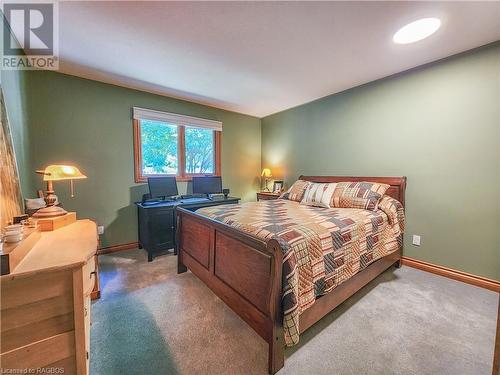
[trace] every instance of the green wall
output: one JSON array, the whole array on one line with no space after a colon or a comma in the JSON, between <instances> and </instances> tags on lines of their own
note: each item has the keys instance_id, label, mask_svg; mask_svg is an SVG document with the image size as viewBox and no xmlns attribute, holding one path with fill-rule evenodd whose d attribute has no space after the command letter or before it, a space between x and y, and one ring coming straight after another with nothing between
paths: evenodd
<instances>
[{"instance_id":1,"label":"green wall","mask_svg":"<svg viewBox=\"0 0 500 375\"><path fill-rule=\"evenodd\" d=\"M33 181L32 176L33 172L30 168L28 115L28 111L26 71L8 70L2 70L0 76L8 120L11 132L13 144L19 176L20 184L23 195L28 194Z\"/></svg>"},{"instance_id":2,"label":"green wall","mask_svg":"<svg viewBox=\"0 0 500 375\"><path fill-rule=\"evenodd\" d=\"M11 133L14 151L19 176L19 180L22 196L28 193L33 182L33 173L30 169L29 140L29 122L27 76L27 72L22 70L0 70L0 83L4 96L4 100ZM5 25L5 19L0 11L0 37L3 37ZM16 38L10 35L18 47L19 45Z\"/></svg>"},{"instance_id":3,"label":"green wall","mask_svg":"<svg viewBox=\"0 0 500 375\"><path fill-rule=\"evenodd\" d=\"M262 121L262 166L281 172L289 186L300 174L322 175L408 176L406 201L407 226L404 252L406 256L500 280L500 94L499 90L500 44L495 44L409 72L368 84L266 117ZM410 243L413 234L422 235L421 247L416 247Z\"/></svg>"},{"instance_id":4,"label":"green wall","mask_svg":"<svg viewBox=\"0 0 500 375\"><path fill-rule=\"evenodd\" d=\"M105 233L101 238L103 247L137 241L136 209L133 202L141 199L143 193L147 191L147 184L134 184L133 139L131 108L136 106L223 121L222 146L222 166L223 186L231 189L231 194L246 200L254 199L258 186L261 161L261 136L260 119L193 103L48 71L29 71L28 75L29 93L31 171L42 168L51 163L65 162L77 165L89 178L75 182L76 198L69 198L69 184L65 182L55 183L55 190L67 210L75 210L80 218L92 218L105 226ZM30 195L34 196L36 188L44 188L40 177L34 176L35 182L31 187ZM185 182L178 187L181 193L187 191Z\"/></svg>"}]
</instances>

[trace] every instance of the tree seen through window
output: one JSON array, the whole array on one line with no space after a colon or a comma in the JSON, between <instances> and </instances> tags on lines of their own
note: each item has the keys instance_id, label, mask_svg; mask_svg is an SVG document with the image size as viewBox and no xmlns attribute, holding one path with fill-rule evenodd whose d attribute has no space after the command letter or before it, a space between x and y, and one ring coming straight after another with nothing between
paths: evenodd
<instances>
[{"instance_id":1,"label":"tree seen through window","mask_svg":"<svg viewBox=\"0 0 500 375\"><path fill-rule=\"evenodd\" d=\"M147 177L147 175L160 175L165 174L170 175L215 174L215 131L210 129L191 127L185 127L152 120L140 120L140 133L142 165L142 174ZM179 151L179 137L184 137L184 149ZM179 170L181 164L184 164L184 170L181 174ZM183 163L179 162L183 157Z\"/></svg>"},{"instance_id":2,"label":"tree seen through window","mask_svg":"<svg viewBox=\"0 0 500 375\"><path fill-rule=\"evenodd\" d=\"M187 127L185 130L185 158L186 156L185 171L188 174L209 174L214 173L214 131L210 129L195 128Z\"/></svg>"},{"instance_id":3,"label":"tree seen through window","mask_svg":"<svg viewBox=\"0 0 500 375\"><path fill-rule=\"evenodd\" d=\"M149 120L141 120L141 138L142 160L142 167L144 175L163 174L177 174L178 166L178 127L175 125L169 125L161 122Z\"/></svg>"}]
</instances>

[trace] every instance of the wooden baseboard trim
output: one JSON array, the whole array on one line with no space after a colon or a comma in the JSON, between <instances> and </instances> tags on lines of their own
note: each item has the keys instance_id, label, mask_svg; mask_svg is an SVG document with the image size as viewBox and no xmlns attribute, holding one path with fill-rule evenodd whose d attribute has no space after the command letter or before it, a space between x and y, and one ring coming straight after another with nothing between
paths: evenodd
<instances>
[{"instance_id":1,"label":"wooden baseboard trim","mask_svg":"<svg viewBox=\"0 0 500 375\"><path fill-rule=\"evenodd\" d=\"M134 249L139 247L139 243L137 242L133 242L131 243L122 244L101 248L100 247L97 251L97 255L102 255L126 250Z\"/></svg>"},{"instance_id":2,"label":"wooden baseboard trim","mask_svg":"<svg viewBox=\"0 0 500 375\"><path fill-rule=\"evenodd\" d=\"M500 292L500 281L495 280L467 273L442 266L429 263L404 256L402 258L402 264L411 267L449 278L466 283L487 289L497 292Z\"/></svg>"}]
</instances>

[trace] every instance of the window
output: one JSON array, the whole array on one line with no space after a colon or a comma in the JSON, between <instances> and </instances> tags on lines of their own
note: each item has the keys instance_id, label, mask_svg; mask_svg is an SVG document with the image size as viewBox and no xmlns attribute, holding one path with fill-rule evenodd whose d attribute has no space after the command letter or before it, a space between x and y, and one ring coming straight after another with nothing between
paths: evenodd
<instances>
[{"instance_id":1,"label":"window","mask_svg":"<svg viewBox=\"0 0 500 375\"><path fill-rule=\"evenodd\" d=\"M163 174L172 175L176 175L178 168L178 130L177 126L163 123L158 121L146 120L140 120L140 128L142 159L141 167L143 175L159 175Z\"/></svg>"},{"instance_id":2,"label":"window","mask_svg":"<svg viewBox=\"0 0 500 375\"><path fill-rule=\"evenodd\" d=\"M216 121L138 108L134 108L134 146L135 182L146 182L148 177L157 176L176 176L178 181L189 181L192 176L203 175L220 175L220 146L222 123Z\"/></svg>"},{"instance_id":3,"label":"window","mask_svg":"<svg viewBox=\"0 0 500 375\"><path fill-rule=\"evenodd\" d=\"M213 130L207 129L187 127L185 130L185 172L188 174L215 174L215 160L214 156L215 136Z\"/></svg>"}]
</instances>

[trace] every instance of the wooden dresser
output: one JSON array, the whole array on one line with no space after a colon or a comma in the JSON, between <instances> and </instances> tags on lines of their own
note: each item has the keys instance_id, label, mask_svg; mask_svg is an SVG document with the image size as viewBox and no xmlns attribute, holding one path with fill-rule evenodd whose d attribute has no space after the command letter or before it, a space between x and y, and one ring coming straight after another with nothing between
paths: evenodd
<instances>
[{"instance_id":1,"label":"wooden dresser","mask_svg":"<svg viewBox=\"0 0 500 375\"><path fill-rule=\"evenodd\" d=\"M89 220L80 220L74 223L51 232L44 232L38 241L11 273L0 277L1 301L1 325L0 360L2 373L30 373L31 369L49 369L42 373L88 374L89 371L91 296L97 276L95 256L97 247L97 235L96 224Z\"/></svg>"}]
</instances>

